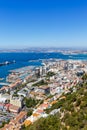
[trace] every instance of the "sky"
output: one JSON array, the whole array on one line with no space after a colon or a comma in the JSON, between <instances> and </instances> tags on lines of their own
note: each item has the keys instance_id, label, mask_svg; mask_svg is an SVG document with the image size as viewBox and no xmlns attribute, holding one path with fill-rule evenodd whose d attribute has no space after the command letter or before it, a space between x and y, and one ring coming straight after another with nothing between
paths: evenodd
<instances>
[{"instance_id":1,"label":"sky","mask_svg":"<svg viewBox=\"0 0 87 130\"><path fill-rule=\"evenodd\" d=\"M34 47L83 47L83 48L87 47L87 0L0 0L0 48L15 48Z\"/></svg>"}]
</instances>

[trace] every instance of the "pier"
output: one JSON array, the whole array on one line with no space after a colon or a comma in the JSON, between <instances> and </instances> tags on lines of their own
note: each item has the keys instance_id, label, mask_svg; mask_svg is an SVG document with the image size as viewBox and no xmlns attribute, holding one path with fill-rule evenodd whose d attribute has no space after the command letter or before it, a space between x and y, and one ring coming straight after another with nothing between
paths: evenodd
<instances>
[{"instance_id":1,"label":"pier","mask_svg":"<svg viewBox=\"0 0 87 130\"><path fill-rule=\"evenodd\" d=\"M8 83L0 82L0 85L3 86L9 86L11 84Z\"/></svg>"}]
</instances>

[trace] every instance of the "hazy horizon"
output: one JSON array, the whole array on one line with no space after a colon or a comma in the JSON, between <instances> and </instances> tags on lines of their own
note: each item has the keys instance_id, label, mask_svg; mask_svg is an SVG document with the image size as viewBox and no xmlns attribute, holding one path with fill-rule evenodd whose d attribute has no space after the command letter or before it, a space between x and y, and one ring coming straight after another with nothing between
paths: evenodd
<instances>
[{"instance_id":1,"label":"hazy horizon","mask_svg":"<svg viewBox=\"0 0 87 130\"><path fill-rule=\"evenodd\" d=\"M68 47L70 46L66 47L61 47L55 46L57 47L53 46L49 47L43 46L45 47L40 46L36 47L38 46L33 47L35 46L30 47L32 46L28 47L30 46L26 47L10 47L12 48L6 47L0 47L0 50L4 50L2 51L7 50L30 50L28 49L36 50L41 49L41 50L45 49L48 50L46 49L50 50L54 49L52 50L70 50L68 49L73 50L87 50L87 47Z\"/></svg>"}]
</instances>

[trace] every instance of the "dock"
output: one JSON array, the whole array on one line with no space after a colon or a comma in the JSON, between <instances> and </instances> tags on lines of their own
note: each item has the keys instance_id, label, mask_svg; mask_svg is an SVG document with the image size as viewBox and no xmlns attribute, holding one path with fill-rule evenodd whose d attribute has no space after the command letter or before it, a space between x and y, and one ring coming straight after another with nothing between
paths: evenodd
<instances>
[{"instance_id":1,"label":"dock","mask_svg":"<svg viewBox=\"0 0 87 130\"><path fill-rule=\"evenodd\" d=\"M0 82L0 85L3 86L9 86L11 84L8 83Z\"/></svg>"}]
</instances>

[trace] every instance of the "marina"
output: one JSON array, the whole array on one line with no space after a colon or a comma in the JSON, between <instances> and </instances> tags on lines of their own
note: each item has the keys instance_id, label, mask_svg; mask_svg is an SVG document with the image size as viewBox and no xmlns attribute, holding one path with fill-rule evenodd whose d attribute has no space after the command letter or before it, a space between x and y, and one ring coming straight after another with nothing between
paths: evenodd
<instances>
[{"instance_id":1,"label":"marina","mask_svg":"<svg viewBox=\"0 0 87 130\"><path fill-rule=\"evenodd\" d=\"M10 70L10 72L16 73L20 73L18 72L22 73L26 71L32 70L36 67L32 66L25 66L27 67L23 67L18 69Z\"/></svg>"},{"instance_id":2,"label":"marina","mask_svg":"<svg viewBox=\"0 0 87 130\"><path fill-rule=\"evenodd\" d=\"M17 79L21 79L22 80L31 74L35 68L34 66L25 66L27 67L23 67L18 69L10 70L10 74L6 77L6 82L13 82L17 80Z\"/></svg>"}]
</instances>

